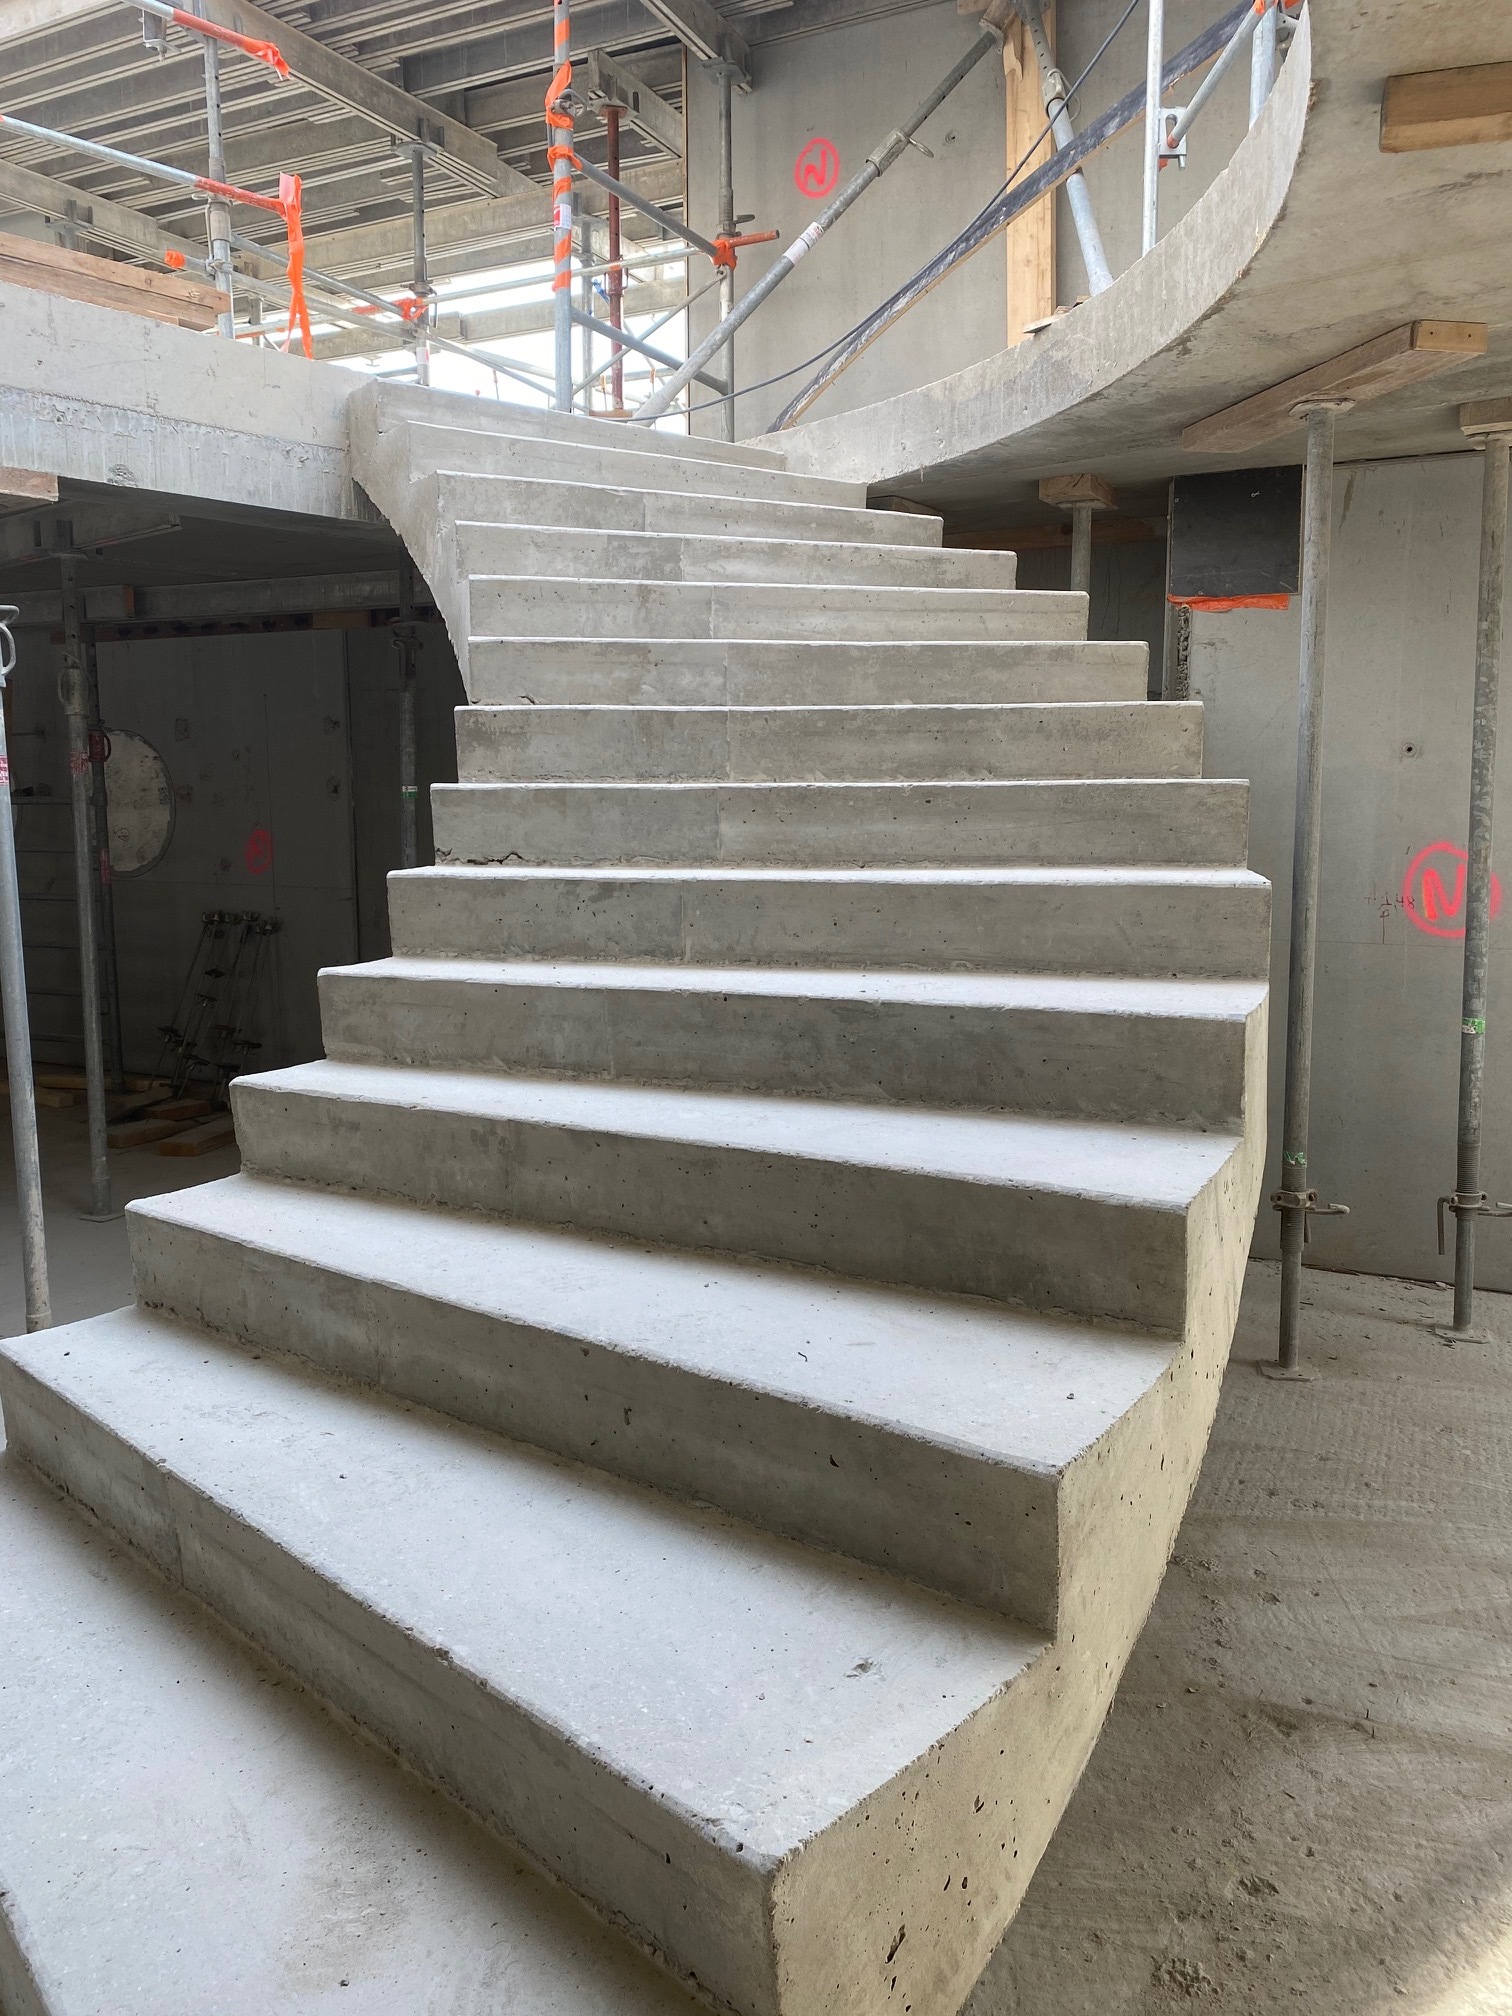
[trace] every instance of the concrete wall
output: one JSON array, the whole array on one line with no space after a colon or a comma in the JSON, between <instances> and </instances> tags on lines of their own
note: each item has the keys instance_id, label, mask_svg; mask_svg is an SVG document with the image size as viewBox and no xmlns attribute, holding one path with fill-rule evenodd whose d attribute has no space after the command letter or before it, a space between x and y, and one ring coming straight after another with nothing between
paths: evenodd
<instances>
[{"instance_id":1,"label":"concrete wall","mask_svg":"<svg viewBox=\"0 0 1512 2016\"><path fill-rule=\"evenodd\" d=\"M753 384L802 360L850 327L943 247L999 189L1006 177L1005 90L1000 59L990 54L920 133L935 159L911 150L889 170L748 324L738 340L737 383ZM756 90L734 102L736 210L757 213L757 228L780 228L779 245L742 253L737 290L743 292L822 206L799 195L792 180L795 159L816 135L836 143L843 181L901 118L906 118L977 34L976 20L940 3L828 31L759 44L752 55ZM1000 237L958 270L850 368L820 409L833 415L939 379L1005 347L1005 256ZM1162 227L1178 222L1228 160L1247 127L1248 61L1224 80L1193 132L1188 170L1162 174ZM1106 248L1115 275L1139 255L1142 132L1136 128L1105 149L1087 171ZM714 85L691 63L687 87L691 221L708 232L716 223L718 166ZM1074 104L1075 123L1084 124L1144 78L1144 15L1132 17ZM1124 9L1123 0L1078 0L1060 9L1059 60L1069 80L1080 75ZM1086 291L1085 274L1064 194L1059 197L1057 299L1068 305ZM1166 49L1173 54L1212 22L1212 0L1168 0ZM810 373L738 402L737 432L757 433ZM698 335L713 324L704 303L691 314ZM713 431L714 415L697 417L694 431ZM1183 86L1172 99L1184 103L1192 87Z\"/></svg>"},{"instance_id":2,"label":"concrete wall","mask_svg":"<svg viewBox=\"0 0 1512 2016\"><path fill-rule=\"evenodd\" d=\"M1324 1198L1349 1204L1349 1219L1315 1222L1311 1264L1443 1280L1450 1264L1436 1256L1434 1198L1453 1187L1462 941L1418 930L1402 905L1403 876L1419 851L1439 841L1463 848L1466 827L1479 530L1480 460L1468 454L1340 469L1327 645L1323 853L1310 1176ZM1285 613L1243 612L1194 618L1191 684L1207 706L1207 771L1252 778L1251 864L1275 883L1269 1186L1277 1185L1295 771L1298 605ZM1512 915L1504 912L1493 925L1484 1170L1491 1195L1512 1198ZM1481 1285L1512 1290L1512 1222L1486 1224L1477 1243ZM1512 839L1512 784L1504 761L1497 812L1502 875ZM1262 1207L1256 1250L1276 1252L1275 1215ZM1446 854L1438 864L1452 898L1455 860Z\"/></svg>"},{"instance_id":3,"label":"concrete wall","mask_svg":"<svg viewBox=\"0 0 1512 2016\"><path fill-rule=\"evenodd\" d=\"M773 246L742 252L736 290L743 293L824 206L795 188L794 163L811 140L827 137L837 149L843 183L976 39L977 25L946 1L821 33L761 44L753 52L754 92L734 97L734 182L737 212L756 212L755 229L778 228L782 238ZM737 383L751 384L804 359L868 313L971 218L1004 181L1004 85L1000 60L990 52L919 135L935 158L910 149L862 199L754 317L737 342ZM1005 329L1005 266L998 241L914 312L903 330L878 344L846 375L843 405L855 406L949 373L1003 347ZM718 168L714 87L697 64L688 65L690 221L709 232L717 220ZM804 379L800 376L737 403L737 432L758 433ZM699 335L713 323L696 308L691 318ZM695 421L697 431L714 431L707 413Z\"/></svg>"},{"instance_id":4,"label":"concrete wall","mask_svg":"<svg viewBox=\"0 0 1512 2016\"><path fill-rule=\"evenodd\" d=\"M296 1061L321 1054L315 976L321 966L387 953L386 875L398 862L398 657L384 631L314 631L105 644L99 650L102 713L108 725L144 736L164 757L176 799L172 840L160 864L115 883L116 930L127 1068L150 1070L161 1050L160 1026L173 1020L206 910L258 911L279 917L260 994L263 1048L252 1068ZM39 633L27 632L8 700L34 1052L41 1061L77 1065L82 1057L73 866L64 725L57 698L58 650ZM436 624L423 647L417 689L419 762L423 784L456 776L452 712L464 696L445 632ZM428 795L421 791L421 855L430 850Z\"/></svg>"}]
</instances>

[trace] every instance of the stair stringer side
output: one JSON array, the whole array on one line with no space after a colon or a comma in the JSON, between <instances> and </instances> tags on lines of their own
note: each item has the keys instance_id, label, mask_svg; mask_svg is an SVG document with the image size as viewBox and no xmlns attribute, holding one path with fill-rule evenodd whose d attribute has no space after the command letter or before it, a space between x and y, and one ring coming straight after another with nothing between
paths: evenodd
<instances>
[{"instance_id":1,"label":"stair stringer side","mask_svg":"<svg viewBox=\"0 0 1512 2016\"><path fill-rule=\"evenodd\" d=\"M1062 1599L1055 1641L1004 1697L988 1703L952 1734L948 1759L932 1752L880 1790L843 1824L876 1829L879 1862L906 1840L911 1881L885 1884L885 1905L867 1914L825 1908L827 1836L807 1846L780 1872L774 1886L780 1994L796 1980L829 1979L829 1994L808 2006L832 2016L886 2002L900 2009L954 2010L966 2000L1013 1917L1091 1756L1130 1654L1155 1601L1207 1446L1231 1346L1264 1168L1266 1137L1266 1014L1261 1009L1250 1030L1242 1143L1190 1209L1187 1236L1187 1315L1184 1337L1163 1377L1081 1459L1109 1481L1081 1495L1081 1535L1069 1516L1062 1528ZM798 1947L781 1933L784 1913L791 1924L828 1925L826 1937ZM949 1787L937 1783L942 1764L949 1767Z\"/></svg>"},{"instance_id":2,"label":"stair stringer side","mask_svg":"<svg viewBox=\"0 0 1512 2016\"><path fill-rule=\"evenodd\" d=\"M429 588L449 633L469 700L478 698L468 680L469 636L467 584L459 572L456 525L439 511L439 478L433 474L416 479L410 474L407 421L385 411L381 384L363 385L350 399L348 407L351 463L357 483L405 544L415 566Z\"/></svg>"}]
</instances>

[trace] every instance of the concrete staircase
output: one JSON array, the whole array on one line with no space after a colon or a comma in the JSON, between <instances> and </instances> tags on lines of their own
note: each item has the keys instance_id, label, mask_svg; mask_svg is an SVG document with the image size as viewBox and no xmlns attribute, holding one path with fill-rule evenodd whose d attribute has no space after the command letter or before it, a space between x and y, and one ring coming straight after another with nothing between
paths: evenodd
<instances>
[{"instance_id":1,"label":"concrete staircase","mask_svg":"<svg viewBox=\"0 0 1512 2016\"><path fill-rule=\"evenodd\" d=\"M867 511L858 487L788 474L778 457L374 384L352 401L356 473L411 547L451 627L472 704L458 715L460 782L434 793L438 864L391 879L392 958L322 976L326 1060L241 1081L234 1094L243 1174L132 1208L136 1307L6 1347L1 1388L12 1451L99 1518L87 1534L8 1467L0 1515L18 1570L3 1592L22 1676L0 1700L33 1734L0 1739L0 1997L9 2013L290 2008L317 1988L342 2009L509 2008L512 2016L663 2016L694 1995L752 2016L950 2016L1008 1924L1076 1781L1158 1584L1206 1439L1233 1324L1261 1169L1268 889L1245 869L1245 786L1202 777L1200 709L1145 704L1144 647L1086 642L1083 598L1015 590L1013 557L941 550L938 520ZM528 1868L410 1780L268 1684L285 1670L525 1854ZM117 1537L256 1646L244 1655L143 1582ZM206 1824L229 1802L259 1815L250 1842L206 1858ZM150 1841L120 1855L126 1787L151 1807ZM343 1887L318 1844L362 1839Z\"/></svg>"}]
</instances>

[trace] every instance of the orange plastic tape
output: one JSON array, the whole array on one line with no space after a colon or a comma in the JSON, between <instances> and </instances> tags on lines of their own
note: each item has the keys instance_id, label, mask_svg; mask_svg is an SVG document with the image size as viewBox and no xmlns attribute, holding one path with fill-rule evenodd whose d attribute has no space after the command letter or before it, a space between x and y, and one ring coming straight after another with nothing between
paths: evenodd
<instances>
[{"instance_id":1,"label":"orange plastic tape","mask_svg":"<svg viewBox=\"0 0 1512 2016\"><path fill-rule=\"evenodd\" d=\"M305 245L302 221L302 178L284 172L279 179L278 207L286 228L288 244L288 259L286 274L291 294L288 323L283 348L287 351L296 328L300 336L303 353L307 359L313 359L314 353L310 319L304 287Z\"/></svg>"},{"instance_id":2,"label":"orange plastic tape","mask_svg":"<svg viewBox=\"0 0 1512 2016\"><path fill-rule=\"evenodd\" d=\"M177 23L207 37L230 45L269 65L283 81L287 81L291 75L289 65L274 43L255 39L206 20L181 8L175 8L173 17Z\"/></svg>"},{"instance_id":3,"label":"orange plastic tape","mask_svg":"<svg viewBox=\"0 0 1512 2016\"><path fill-rule=\"evenodd\" d=\"M1288 593L1242 596L1168 596L1171 604L1209 613L1221 613L1244 609L1285 610L1289 607L1291 598Z\"/></svg>"}]
</instances>

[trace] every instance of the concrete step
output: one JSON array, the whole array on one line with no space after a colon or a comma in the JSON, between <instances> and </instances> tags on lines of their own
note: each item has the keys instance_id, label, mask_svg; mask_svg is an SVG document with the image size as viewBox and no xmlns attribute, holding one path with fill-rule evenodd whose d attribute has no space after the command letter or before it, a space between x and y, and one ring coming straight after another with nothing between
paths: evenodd
<instances>
[{"instance_id":1,"label":"concrete step","mask_svg":"<svg viewBox=\"0 0 1512 2016\"><path fill-rule=\"evenodd\" d=\"M386 1399L335 1386L158 1316L125 1310L72 1328L67 1357L48 1338L7 1340L2 1392L16 1446L151 1560L559 1876L743 2016L878 2016L929 1987L938 2009L962 1999L961 1953L980 1966L979 1920L1011 1909L1021 1840L1037 1837L1054 1747L1033 1677L1044 1638L906 1583Z\"/></svg>"},{"instance_id":2,"label":"concrete step","mask_svg":"<svg viewBox=\"0 0 1512 2016\"><path fill-rule=\"evenodd\" d=\"M647 868L632 871L511 866L436 866L390 875L389 906L392 941L397 954L508 959L679 961L708 965L857 967L1235 979L1263 978L1269 966L1270 885L1246 870L1062 868L812 870Z\"/></svg>"},{"instance_id":3,"label":"concrete step","mask_svg":"<svg viewBox=\"0 0 1512 2016\"><path fill-rule=\"evenodd\" d=\"M456 717L459 778L465 782L629 780L641 781L804 781L1044 779L1201 775L1203 718L1201 705L1144 701L1037 705L813 707L518 706L458 709Z\"/></svg>"},{"instance_id":4,"label":"concrete step","mask_svg":"<svg viewBox=\"0 0 1512 2016\"><path fill-rule=\"evenodd\" d=\"M732 705L952 703L965 704L1145 700L1147 646L1076 639L978 642L865 642L618 638L567 634L557 638L517 635L471 638L467 648L467 689L473 703Z\"/></svg>"},{"instance_id":5,"label":"concrete step","mask_svg":"<svg viewBox=\"0 0 1512 2016\"><path fill-rule=\"evenodd\" d=\"M1010 553L744 534L639 532L461 521L456 526L457 568L462 575L705 582L790 583L864 583L890 587L1013 589L1017 557Z\"/></svg>"},{"instance_id":6,"label":"concrete step","mask_svg":"<svg viewBox=\"0 0 1512 2016\"><path fill-rule=\"evenodd\" d=\"M730 443L645 427L628 427L623 423L524 405L504 396L494 400L386 380L371 380L353 395L353 404L362 408L368 424L382 430L401 429L412 423L454 427L480 434L592 445L611 453L632 447L635 451L733 466L784 470L785 458L782 448Z\"/></svg>"},{"instance_id":7,"label":"concrete step","mask_svg":"<svg viewBox=\"0 0 1512 2016\"><path fill-rule=\"evenodd\" d=\"M1243 866L1246 852L1248 786L1235 780L1200 778L973 782L744 784L462 784L433 786L432 805L437 860L554 865L950 865Z\"/></svg>"},{"instance_id":8,"label":"concrete step","mask_svg":"<svg viewBox=\"0 0 1512 2016\"><path fill-rule=\"evenodd\" d=\"M510 2016L693 2016L700 2005L577 1902L398 1763L343 1729L280 1669L255 1655L63 1501L13 1454L0 1463L0 2001L10 2016L203 2016L215 2011L281 2016L327 2008L362 2016L491 2009L506 1979Z\"/></svg>"},{"instance_id":9,"label":"concrete step","mask_svg":"<svg viewBox=\"0 0 1512 2016\"><path fill-rule=\"evenodd\" d=\"M592 484L556 478L439 469L415 478L415 491L430 502L435 521L673 536L692 535L875 544L899 551L941 549L942 519L850 506L636 488L621 482Z\"/></svg>"},{"instance_id":10,"label":"concrete step","mask_svg":"<svg viewBox=\"0 0 1512 2016\"><path fill-rule=\"evenodd\" d=\"M607 445L595 438L554 440L426 423L407 423L402 441L411 478L442 470L528 476L590 484L816 505L837 505L859 510L867 507L865 484L788 473L780 468L747 465L648 447L643 439L618 435Z\"/></svg>"},{"instance_id":11,"label":"concrete step","mask_svg":"<svg viewBox=\"0 0 1512 2016\"><path fill-rule=\"evenodd\" d=\"M1236 1131L1242 1126L1248 1042L1263 1036L1264 983L667 966L514 963L401 957L322 972L319 991L325 1050L334 1059L686 1087L1017 1112Z\"/></svg>"},{"instance_id":12,"label":"concrete step","mask_svg":"<svg viewBox=\"0 0 1512 2016\"><path fill-rule=\"evenodd\" d=\"M1053 1631L1066 1533L1086 1530L1098 1479L1173 1356L1169 1340L751 1264L240 1176L140 1202L130 1212L136 1291L145 1305L236 1339L249 1348L291 1352L325 1371L698 1502Z\"/></svg>"},{"instance_id":13,"label":"concrete step","mask_svg":"<svg viewBox=\"0 0 1512 2016\"><path fill-rule=\"evenodd\" d=\"M1122 1321L1175 1334L1185 1322L1188 1215L1239 1145L1227 1135L1005 1115L322 1061L238 1080L232 1095L244 1168L271 1179L330 1185L638 1240L755 1255L859 1278Z\"/></svg>"},{"instance_id":14,"label":"concrete step","mask_svg":"<svg viewBox=\"0 0 1512 2016\"><path fill-rule=\"evenodd\" d=\"M569 636L777 640L815 638L849 641L994 641L1012 639L1084 639L1088 598L1067 592L1008 589L889 587L748 582L634 581L474 575L468 581L469 634L473 636Z\"/></svg>"}]
</instances>

